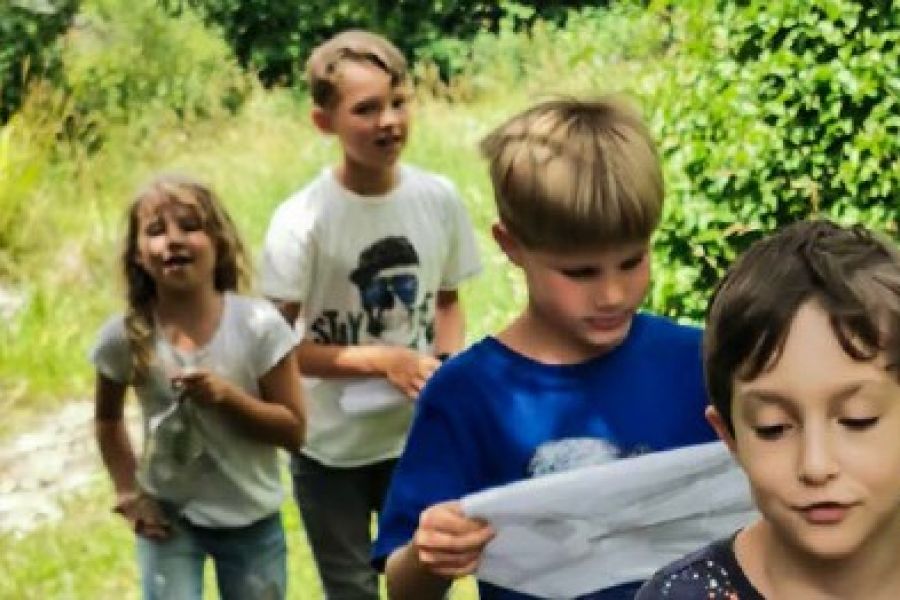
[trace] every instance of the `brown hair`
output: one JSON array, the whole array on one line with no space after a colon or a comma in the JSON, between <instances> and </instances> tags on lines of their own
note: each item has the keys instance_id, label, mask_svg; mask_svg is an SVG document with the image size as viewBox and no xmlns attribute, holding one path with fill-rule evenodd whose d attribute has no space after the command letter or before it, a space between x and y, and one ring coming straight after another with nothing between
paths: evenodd
<instances>
[{"instance_id":1,"label":"brown hair","mask_svg":"<svg viewBox=\"0 0 900 600\"><path fill-rule=\"evenodd\" d=\"M895 243L858 225L845 228L824 220L796 222L753 244L730 268L715 290L708 313L704 342L704 364L710 400L734 434L731 408L734 379L750 381L777 362L796 313L807 301L816 301L828 315L834 332L844 351L855 360L870 361L884 353L890 370L900 371L900 253Z\"/></svg>"},{"instance_id":2,"label":"brown hair","mask_svg":"<svg viewBox=\"0 0 900 600\"><path fill-rule=\"evenodd\" d=\"M389 41L382 36L363 30L347 30L336 35L315 48L312 52L306 64L307 78L313 102L321 108L332 108L338 99L338 83L340 76L340 66L343 61L367 62L378 67L390 75L392 86L398 86L405 82L407 75L407 63L401 52Z\"/></svg>"},{"instance_id":3,"label":"brown hair","mask_svg":"<svg viewBox=\"0 0 900 600\"><path fill-rule=\"evenodd\" d=\"M152 357L153 309L156 298L156 286L151 276L138 262L139 210L143 201L155 198L163 198L182 203L196 203L201 212L205 231L215 245L216 261L213 277L215 289L221 292L244 289L249 277L246 252L233 222L214 193L207 187L184 176L168 174L158 176L138 193L128 209L125 245L122 257L126 290L125 330L132 352L132 380L138 382L147 376Z\"/></svg>"},{"instance_id":4,"label":"brown hair","mask_svg":"<svg viewBox=\"0 0 900 600\"><path fill-rule=\"evenodd\" d=\"M568 250L607 246L648 239L659 223L664 196L662 171L654 143L638 114L619 97L608 96L594 100L560 99L543 102L511 118L487 136L481 143L482 152L488 161L500 222L525 246L537 249Z\"/></svg>"}]
</instances>

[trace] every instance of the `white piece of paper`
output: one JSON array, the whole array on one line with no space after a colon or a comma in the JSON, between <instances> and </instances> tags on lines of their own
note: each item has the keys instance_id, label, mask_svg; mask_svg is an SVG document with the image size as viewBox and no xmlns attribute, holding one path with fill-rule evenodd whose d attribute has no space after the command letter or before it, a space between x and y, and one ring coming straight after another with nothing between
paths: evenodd
<instances>
[{"instance_id":1,"label":"white piece of paper","mask_svg":"<svg viewBox=\"0 0 900 600\"><path fill-rule=\"evenodd\" d=\"M349 414L361 414L381 410L403 404L407 401L401 391L384 378L366 378L350 381L345 385L339 401L340 409Z\"/></svg>"},{"instance_id":2,"label":"white piece of paper","mask_svg":"<svg viewBox=\"0 0 900 600\"><path fill-rule=\"evenodd\" d=\"M531 479L469 495L461 501L466 515L486 519L498 533L485 549L477 575L479 580L545 598L570 598L629 582L648 579L659 568L752 522L757 516L745 476L721 441L635 457Z\"/></svg>"}]
</instances>

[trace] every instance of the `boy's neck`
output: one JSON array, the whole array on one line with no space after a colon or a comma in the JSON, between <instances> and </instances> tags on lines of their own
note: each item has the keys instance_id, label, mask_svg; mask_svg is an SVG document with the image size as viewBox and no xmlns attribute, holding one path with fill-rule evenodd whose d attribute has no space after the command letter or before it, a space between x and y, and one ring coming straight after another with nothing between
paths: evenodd
<instances>
[{"instance_id":1,"label":"boy's neck","mask_svg":"<svg viewBox=\"0 0 900 600\"><path fill-rule=\"evenodd\" d=\"M549 325L541 319L536 318L527 309L495 337L513 352L515 352L542 364L553 365L577 364L609 353L613 348L603 348L574 343L571 339L560 335L560 330Z\"/></svg>"},{"instance_id":2,"label":"boy's neck","mask_svg":"<svg viewBox=\"0 0 900 600\"><path fill-rule=\"evenodd\" d=\"M794 546L787 544L777 536L767 521L760 521L741 532L735 543L735 551L738 561L748 578L764 597L776 600L782 598L806 598L818 600L845 598L865 598L869 600L894 600L900 587L900 572L897 568L897 542L890 548L868 545L852 556L831 560L801 555Z\"/></svg>"},{"instance_id":3,"label":"boy's neck","mask_svg":"<svg viewBox=\"0 0 900 600\"><path fill-rule=\"evenodd\" d=\"M384 169L372 169L351 161L346 159L335 168L335 176L342 186L358 195L367 196L377 196L386 194L394 189L399 179L399 166L395 165Z\"/></svg>"}]
</instances>

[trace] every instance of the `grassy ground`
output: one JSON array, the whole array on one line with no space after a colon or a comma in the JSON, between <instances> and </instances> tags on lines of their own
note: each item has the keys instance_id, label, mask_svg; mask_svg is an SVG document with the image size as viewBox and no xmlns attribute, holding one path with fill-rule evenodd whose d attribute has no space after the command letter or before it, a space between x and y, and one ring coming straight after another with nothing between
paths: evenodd
<instances>
[{"instance_id":1,"label":"grassy ground","mask_svg":"<svg viewBox=\"0 0 900 600\"><path fill-rule=\"evenodd\" d=\"M95 599L137 600L140 596L133 538L121 519L109 511L111 492L107 485L97 485L69 499L65 511L68 516L65 521L45 526L22 538L0 534L0 570L4 575L0 580L0 599L25 600L70 599L74 600ZM293 600L318 600L323 596L295 503L288 498L282 506L288 545L288 599ZM470 600L477 597L472 580L457 582L450 600ZM207 564L204 598L216 598L216 588L211 566Z\"/></svg>"}]
</instances>

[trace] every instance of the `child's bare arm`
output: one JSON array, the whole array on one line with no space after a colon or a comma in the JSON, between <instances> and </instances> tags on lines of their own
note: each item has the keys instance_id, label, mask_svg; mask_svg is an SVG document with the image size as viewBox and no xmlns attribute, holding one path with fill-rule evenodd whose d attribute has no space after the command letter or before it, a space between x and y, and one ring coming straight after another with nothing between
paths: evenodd
<instances>
[{"instance_id":1,"label":"child's bare arm","mask_svg":"<svg viewBox=\"0 0 900 600\"><path fill-rule=\"evenodd\" d=\"M149 538L162 539L169 535L169 526L154 500L142 492L136 483L135 474L137 464L133 448L124 421L125 385L111 380L98 373L96 381L95 398L95 434L103 461L112 481L116 494L114 509L128 521L135 532Z\"/></svg>"},{"instance_id":2,"label":"child's bare arm","mask_svg":"<svg viewBox=\"0 0 900 600\"><path fill-rule=\"evenodd\" d=\"M353 377L378 376L386 378L411 399L416 398L427 380L441 363L434 357L399 346L375 345L343 346L318 344L310 341L303 341L298 348L298 361L304 374L319 377Z\"/></svg>"},{"instance_id":3,"label":"child's bare arm","mask_svg":"<svg viewBox=\"0 0 900 600\"><path fill-rule=\"evenodd\" d=\"M96 377L95 392L95 433L102 459L110 476L117 496L134 494L138 490L135 478L137 464L134 452L124 421L124 406L126 385L113 381L98 373Z\"/></svg>"},{"instance_id":4,"label":"child's bare arm","mask_svg":"<svg viewBox=\"0 0 900 600\"><path fill-rule=\"evenodd\" d=\"M434 345L436 355L453 354L462 349L465 339L465 316L457 290L442 290L437 293L436 300L435 329L435 338Z\"/></svg>"},{"instance_id":5,"label":"child's bare arm","mask_svg":"<svg viewBox=\"0 0 900 600\"><path fill-rule=\"evenodd\" d=\"M436 358L403 347L377 344L348 346L319 344L305 339L298 347L297 354L298 365L302 374L314 377L332 378L377 376L386 378L409 398L416 398L427 380L440 364ZM293 326L301 312L301 304L294 302L276 302L276 306L289 323Z\"/></svg>"},{"instance_id":6,"label":"child's bare arm","mask_svg":"<svg viewBox=\"0 0 900 600\"><path fill-rule=\"evenodd\" d=\"M173 383L182 387L185 397L195 401L218 406L231 412L247 434L257 439L276 444L289 450L295 450L302 446L305 436L306 416L299 379L296 370L294 352L290 351L259 379L260 394L261 398L257 398L225 379L203 369L189 371L173 377Z\"/></svg>"},{"instance_id":7,"label":"child's bare arm","mask_svg":"<svg viewBox=\"0 0 900 600\"><path fill-rule=\"evenodd\" d=\"M494 537L494 531L485 522L466 517L458 500L436 504L421 513L418 527L409 543L393 552L387 559L386 568L387 584L390 597L398 600L411 599L441 599L454 578L474 573L479 563L484 547Z\"/></svg>"}]
</instances>

